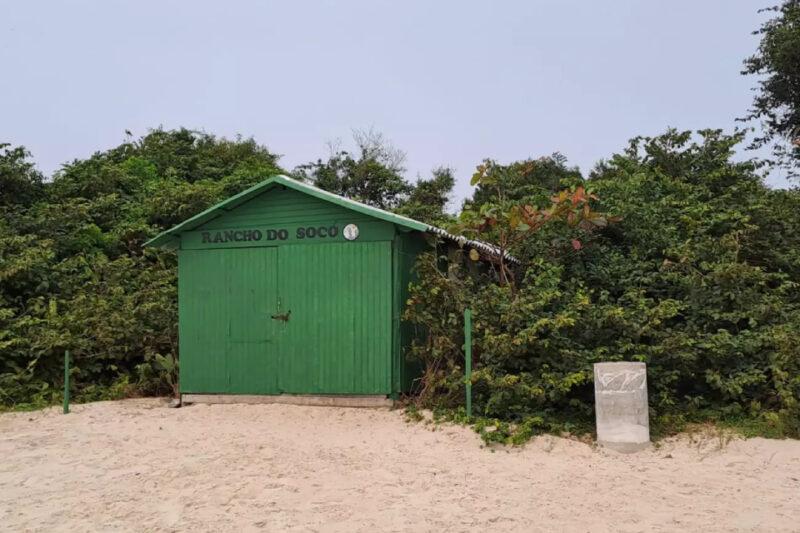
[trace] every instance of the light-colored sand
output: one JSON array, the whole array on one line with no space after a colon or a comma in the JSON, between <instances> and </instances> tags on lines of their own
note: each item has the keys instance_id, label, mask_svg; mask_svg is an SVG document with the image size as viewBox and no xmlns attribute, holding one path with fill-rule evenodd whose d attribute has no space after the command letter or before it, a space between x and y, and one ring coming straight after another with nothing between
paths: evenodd
<instances>
[{"instance_id":1,"label":"light-colored sand","mask_svg":"<svg viewBox=\"0 0 800 533\"><path fill-rule=\"evenodd\" d=\"M666 442L660 449L627 456L600 450L578 442L548 437L538 439L523 449L487 451L473 432L456 426L432 430L423 424L407 425L402 412L277 405L201 405L169 410L162 400L146 399L78 405L68 417L55 410L0 415L0 528L11 531L179 531L301 530L306 531L731 531L800 531L800 442L757 439L731 442L721 449L713 438L694 444L686 438Z\"/></svg>"}]
</instances>

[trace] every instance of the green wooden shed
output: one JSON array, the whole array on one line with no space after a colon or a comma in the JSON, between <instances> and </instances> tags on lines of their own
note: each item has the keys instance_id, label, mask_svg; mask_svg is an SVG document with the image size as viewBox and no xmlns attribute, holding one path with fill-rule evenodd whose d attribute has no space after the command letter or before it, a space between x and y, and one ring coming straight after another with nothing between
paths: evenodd
<instances>
[{"instance_id":1,"label":"green wooden shed","mask_svg":"<svg viewBox=\"0 0 800 533\"><path fill-rule=\"evenodd\" d=\"M457 238L433 226L356 202L284 176L275 176L218 204L155 237L145 245L178 249L180 392L195 399L223 398L241 400L243 395L313 395L319 397L391 399L408 389L417 372L403 355L413 333L400 322L415 257L430 246L429 233L453 242ZM497 250L481 242L460 241L487 254Z\"/></svg>"}]
</instances>

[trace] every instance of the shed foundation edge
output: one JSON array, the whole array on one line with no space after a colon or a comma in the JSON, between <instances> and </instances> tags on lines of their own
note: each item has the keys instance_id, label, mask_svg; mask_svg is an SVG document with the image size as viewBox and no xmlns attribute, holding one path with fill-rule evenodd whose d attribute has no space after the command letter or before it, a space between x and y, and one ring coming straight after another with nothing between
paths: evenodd
<instances>
[{"instance_id":1,"label":"shed foundation edge","mask_svg":"<svg viewBox=\"0 0 800 533\"><path fill-rule=\"evenodd\" d=\"M273 395L248 395L226 394L190 394L181 394L182 403L187 404L195 403L212 404L282 404L314 406L377 408L386 408L393 407L395 401L384 395L293 395L289 394Z\"/></svg>"}]
</instances>

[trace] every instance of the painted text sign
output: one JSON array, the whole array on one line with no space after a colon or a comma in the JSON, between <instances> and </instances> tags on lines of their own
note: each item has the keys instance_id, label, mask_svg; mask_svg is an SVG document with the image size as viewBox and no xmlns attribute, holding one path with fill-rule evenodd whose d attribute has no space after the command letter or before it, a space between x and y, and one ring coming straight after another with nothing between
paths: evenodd
<instances>
[{"instance_id":1,"label":"painted text sign","mask_svg":"<svg viewBox=\"0 0 800 533\"><path fill-rule=\"evenodd\" d=\"M391 240L394 236L394 225L379 221L354 221L346 219L342 220L316 221L280 224L266 226L258 225L245 225L237 227L205 228L181 234L181 249L239 248L244 247L263 247L302 244L321 244L337 242L365 242Z\"/></svg>"},{"instance_id":2,"label":"painted text sign","mask_svg":"<svg viewBox=\"0 0 800 533\"><path fill-rule=\"evenodd\" d=\"M256 242L264 240L269 241L284 241L290 238L290 230L282 228L280 229L268 229L264 230L256 229L201 231L201 243L206 244L219 244L233 242ZM299 240L321 238L335 238L339 233L339 229L337 225L325 226L318 226L298 227L294 229L293 234L295 239Z\"/></svg>"}]
</instances>

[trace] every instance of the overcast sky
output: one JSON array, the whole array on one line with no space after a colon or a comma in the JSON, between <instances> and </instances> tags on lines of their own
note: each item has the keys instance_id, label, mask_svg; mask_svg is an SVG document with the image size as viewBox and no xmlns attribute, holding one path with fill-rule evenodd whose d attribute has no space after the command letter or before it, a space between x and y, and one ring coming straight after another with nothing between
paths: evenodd
<instances>
[{"instance_id":1,"label":"overcast sky","mask_svg":"<svg viewBox=\"0 0 800 533\"><path fill-rule=\"evenodd\" d=\"M353 129L375 128L408 154L409 177L425 176L438 165L456 168L458 197L465 196L474 166L486 156L503 162L561 152L586 173L598 160L622 149L631 136L661 133L669 126L685 129L716 127L731 130L750 104L754 79L740 76L742 60L755 50L758 39L750 34L765 18L757 9L775 2L746 0L468 1L197 1L0 1L0 141L28 146L42 170L50 174L65 162L124 142L126 129L140 136L150 128L186 126L225 136L249 135L281 156L287 168L328 154L327 141L341 139L347 148ZM770 176L772 185L785 185L781 173Z\"/></svg>"}]
</instances>

